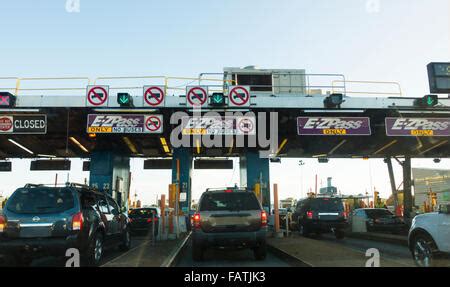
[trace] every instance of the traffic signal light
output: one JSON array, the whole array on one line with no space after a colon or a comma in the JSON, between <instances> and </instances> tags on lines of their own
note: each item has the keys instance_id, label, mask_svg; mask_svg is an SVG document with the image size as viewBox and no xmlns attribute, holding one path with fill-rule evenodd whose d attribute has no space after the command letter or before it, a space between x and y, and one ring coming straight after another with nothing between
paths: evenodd
<instances>
[{"instance_id":1,"label":"traffic signal light","mask_svg":"<svg viewBox=\"0 0 450 287\"><path fill-rule=\"evenodd\" d=\"M127 93L118 93L117 96L117 103L122 107L133 107L133 99L131 95Z\"/></svg>"},{"instance_id":2,"label":"traffic signal light","mask_svg":"<svg viewBox=\"0 0 450 287\"><path fill-rule=\"evenodd\" d=\"M0 107L4 107L11 108L15 106L16 100L16 96L8 92L0 92Z\"/></svg>"},{"instance_id":3,"label":"traffic signal light","mask_svg":"<svg viewBox=\"0 0 450 287\"><path fill-rule=\"evenodd\" d=\"M225 106L226 104L225 97L223 93L213 93L210 98L209 105L212 106Z\"/></svg>"},{"instance_id":4,"label":"traffic signal light","mask_svg":"<svg viewBox=\"0 0 450 287\"><path fill-rule=\"evenodd\" d=\"M324 100L324 104L326 108L333 108L340 107L344 100L343 99L343 94L329 94Z\"/></svg>"},{"instance_id":5,"label":"traffic signal light","mask_svg":"<svg viewBox=\"0 0 450 287\"><path fill-rule=\"evenodd\" d=\"M421 107L433 107L437 105L438 103L438 96L436 95L425 95L424 97L417 99L414 102L415 105Z\"/></svg>"}]
</instances>

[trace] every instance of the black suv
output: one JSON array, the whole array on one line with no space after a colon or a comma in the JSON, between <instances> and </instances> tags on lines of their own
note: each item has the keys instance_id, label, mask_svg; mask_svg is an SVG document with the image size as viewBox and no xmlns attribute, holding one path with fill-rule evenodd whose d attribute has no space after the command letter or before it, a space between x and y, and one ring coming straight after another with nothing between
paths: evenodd
<instances>
[{"instance_id":1,"label":"black suv","mask_svg":"<svg viewBox=\"0 0 450 287\"><path fill-rule=\"evenodd\" d=\"M332 197L317 197L315 198L309 198L298 201L295 211L292 216L292 220L296 225L301 235L306 236L312 233L316 233L317 234L333 232L338 240L345 237L345 230L348 225L347 217L342 200L340 198Z\"/></svg>"},{"instance_id":2,"label":"black suv","mask_svg":"<svg viewBox=\"0 0 450 287\"><path fill-rule=\"evenodd\" d=\"M102 257L104 249L113 246L118 246L123 250L129 250L131 242L128 217L120 211L118 204L108 195L97 191L87 186L75 184L67 184L62 187L54 187L28 184L24 187L16 190L7 202L0 219L0 254L12 259L19 265L29 265L34 258L41 256L51 256L64 257L68 248L75 248L79 250L82 264L90 266L98 266Z\"/></svg>"}]
</instances>

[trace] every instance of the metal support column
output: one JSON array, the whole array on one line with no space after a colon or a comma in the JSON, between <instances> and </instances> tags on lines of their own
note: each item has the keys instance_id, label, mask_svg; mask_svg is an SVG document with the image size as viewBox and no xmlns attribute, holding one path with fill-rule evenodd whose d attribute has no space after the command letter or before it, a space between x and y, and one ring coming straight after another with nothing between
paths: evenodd
<instances>
[{"instance_id":1,"label":"metal support column","mask_svg":"<svg viewBox=\"0 0 450 287\"><path fill-rule=\"evenodd\" d=\"M181 147L182 148L175 148L173 152L172 167L172 184L178 184L179 191L181 195L178 197L185 198L185 201L179 201L179 210L183 212L187 216L189 213L191 204L191 182L192 166L192 162L193 158L190 149ZM178 170L177 165L177 159L179 163L179 174L177 174ZM179 182L177 180L179 177Z\"/></svg>"},{"instance_id":2,"label":"metal support column","mask_svg":"<svg viewBox=\"0 0 450 287\"><path fill-rule=\"evenodd\" d=\"M130 169L129 156L120 154L118 152L106 150L96 150L91 153L90 168L90 178L89 182L90 186L94 187L101 191L105 192L112 196L124 210L128 210L128 198L130 182Z\"/></svg>"},{"instance_id":3,"label":"metal support column","mask_svg":"<svg viewBox=\"0 0 450 287\"><path fill-rule=\"evenodd\" d=\"M411 185L412 187L411 172L411 157L406 155L403 164L403 178L404 178L403 182L404 204L404 217L406 222L409 223L412 221L411 215L413 203L412 196L412 190Z\"/></svg>"},{"instance_id":4,"label":"metal support column","mask_svg":"<svg viewBox=\"0 0 450 287\"><path fill-rule=\"evenodd\" d=\"M392 161L391 157L387 157L385 160L386 164L387 164L390 181L392 193L394 201L394 210L397 210L398 204L398 196L397 191L394 174L393 170Z\"/></svg>"},{"instance_id":5,"label":"metal support column","mask_svg":"<svg viewBox=\"0 0 450 287\"><path fill-rule=\"evenodd\" d=\"M241 186L246 187L251 190L255 190L255 185L259 184L261 192L262 198L262 204L265 210L270 214L270 183L269 162L269 158L261 158L258 151L247 151L244 156L241 156L240 161Z\"/></svg>"}]
</instances>

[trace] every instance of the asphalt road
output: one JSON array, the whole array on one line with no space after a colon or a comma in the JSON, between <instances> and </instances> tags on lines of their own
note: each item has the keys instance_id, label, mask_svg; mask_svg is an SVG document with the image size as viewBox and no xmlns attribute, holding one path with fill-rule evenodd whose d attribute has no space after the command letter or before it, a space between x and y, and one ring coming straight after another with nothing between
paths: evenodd
<instances>
[{"instance_id":1,"label":"asphalt road","mask_svg":"<svg viewBox=\"0 0 450 287\"><path fill-rule=\"evenodd\" d=\"M66 259L48 256L34 259L29 267L65 267ZM110 261L125 253L117 248L112 248L104 251L103 259L100 264L100 266ZM147 236L143 235L132 236L131 249L132 249L144 243L148 240ZM2 266L8 266L8 262L4 262L5 258L0 258L1 263L0 265L5 264Z\"/></svg>"},{"instance_id":2,"label":"asphalt road","mask_svg":"<svg viewBox=\"0 0 450 287\"><path fill-rule=\"evenodd\" d=\"M319 237L314 239L325 241L331 244L336 244L340 245L365 253L369 248L374 248L378 249L380 253L380 257L384 257L391 260L399 263L403 265L408 266L414 267L415 265L410 253L409 249L405 246L382 242L361 239L349 238L348 237L341 240L336 240L332 234L324 234Z\"/></svg>"},{"instance_id":3,"label":"asphalt road","mask_svg":"<svg viewBox=\"0 0 450 287\"><path fill-rule=\"evenodd\" d=\"M192 257L192 244L190 240L183 253L176 267L290 267L291 265L286 261L276 256L272 253L268 252L266 259L262 261L258 261L254 259L253 251L249 249L237 250L232 250L208 249L204 255L204 260L199 262L194 261Z\"/></svg>"}]
</instances>

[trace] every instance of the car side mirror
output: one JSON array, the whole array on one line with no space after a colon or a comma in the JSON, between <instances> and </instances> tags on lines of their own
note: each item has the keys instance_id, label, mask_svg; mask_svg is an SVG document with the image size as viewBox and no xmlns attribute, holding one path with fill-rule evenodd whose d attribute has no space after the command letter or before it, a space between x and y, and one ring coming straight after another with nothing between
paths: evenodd
<instances>
[{"instance_id":1,"label":"car side mirror","mask_svg":"<svg viewBox=\"0 0 450 287\"><path fill-rule=\"evenodd\" d=\"M439 206L439 213L448 214L450 214L450 204L443 204Z\"/></svg>"}]
</instances>

